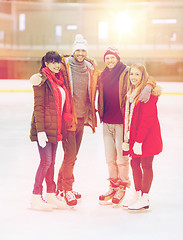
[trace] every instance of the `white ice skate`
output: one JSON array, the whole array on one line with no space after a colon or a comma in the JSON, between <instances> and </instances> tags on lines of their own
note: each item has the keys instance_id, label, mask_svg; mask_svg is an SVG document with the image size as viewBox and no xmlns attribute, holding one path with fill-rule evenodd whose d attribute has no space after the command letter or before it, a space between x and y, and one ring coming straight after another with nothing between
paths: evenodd
<instances>
[{"instance_id":1,"label":"white ice skate","mask_svg":"<svg viewBox=\"0 0 183 240\"><path fill-rule=\"evenodd\" d=\"M136 212L141 211L148 210L149 208L149 201L148 194L144 193L143 194L136 202L131 205L128 206L128 210L133 212L134 211L138 211Z\"/></svg>"},{"instance_id":2,"label":"white ice skate","mask_svg":"<svg viewBox=\"0 0 183 240\"><path fill-rule=\"evenodd\" d=\"M52 211L55 206L56 205L49 204L43 199L42 195L33 194L32 197L31 202L30 206L31 204L31 210L44 211Z\"/></svg>"},{"instance_id":3,"label":"white ice skate","mask_svg":"<svg viewBox=\"0 0 183 240\"><path fill-rule=\"evenodd\" d=\"M63 209L67 208L67 205L65 201L61 199L58 198L55 194L56 193L47 193L45 199L46 200L48 204L50 204L54 205L54 208L57 209Z\"/></svg>"},{"instance_id":4,"label":"white ice skate","mask_svg":"<svg viewBox=\"0 0 183 240\"><path fill-rule=\"evenodd\" d=\"M128 209L128 206L130 206L134 204L141 196L141 191L134 191L134 192L130 198L129 194L128 197L126 194L123 200L122 205L124 209Z\"/></svg>"}]
</instances>

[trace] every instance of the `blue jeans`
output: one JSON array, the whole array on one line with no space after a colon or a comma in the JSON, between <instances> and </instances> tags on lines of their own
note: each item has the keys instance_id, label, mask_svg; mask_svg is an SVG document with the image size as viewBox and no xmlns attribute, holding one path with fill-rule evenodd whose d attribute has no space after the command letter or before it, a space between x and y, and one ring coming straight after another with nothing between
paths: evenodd
<instances>
[{"instance_id":1,"label":"blue jeans","mask_svg":"<svg viewBox=\"0 0 183 240\"><path fill-rule=\"evenodd\" d=\"M36 174L33 192L33 194L40 194L41 196L43 189L43 183L44 179L45 179L47 187L47 191L48 193L52 193L56 191L56 185L54 181L54 171L56 152L58 144L55 144L47 142L46 146L43 148L37 143L40 156L40 163Z\"/></svg>"}]
</instances>

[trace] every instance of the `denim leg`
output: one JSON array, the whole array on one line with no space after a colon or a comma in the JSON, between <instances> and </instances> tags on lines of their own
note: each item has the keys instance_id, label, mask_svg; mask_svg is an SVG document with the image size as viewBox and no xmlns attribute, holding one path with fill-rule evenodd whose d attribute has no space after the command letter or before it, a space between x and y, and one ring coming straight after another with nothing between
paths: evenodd
<instances>
[{"instance_id":1,"label":"denim leg","mask_svg":"<svg viewBox=\"0 0 183 240\"><path fill-rule=\"evenodd\" d=\"M122 144L123 140L123 125L121 124L115 124L115 130L114 135L115 139L115 143L117 155L117 159L116 161L118 169L118 178L129 187L130 186L129 173L129 157L127 156L123 156Z\"/></svg>"},{"instance_id":2,"label":"denim leg","mask_svg":"<svg viewBox=\"0 0 183 240\"><path fill-rule=\"evenodd\" d=\"M118 177L118 168L116 162L117 157L117 153L115 145L114 130L114 125L112 124L103 123L103 136L105 152L106 162L108 166L109 178L113 179L117 179Z\"/></svg>"},{"instance_id":3,"label":"denim leg","mask_svg":"<svg viewBox=\"0 0 183 240\"><path fill-rule=\"evenodd\" d=\"M78 119L78 123L76 131L67 131L67 137L65 138L64 139L62 143L64 151L64 158L61 167L59 171L57 183L57 190L61 190L59 191L65 190L69 191L72 190L72 186L74 182L74 178L73 171L78 152L80 147L83 135L84 127L84 119Z\"/></svg>"},{"instance_id":4,"label":"denim leg","mask_svg":"<svg viewBox=\"0 0 183 240\"><path fill-rule=\"evenodd\" d=\"M108 165L109 177L109 178L116 179L121 179L122 182L126 183L127 186L130 186L129 173L129 160L128 156L123 156L122 146L123 132L123 125L121 124L110 124L104 123L103 126L103 134L105 150L106 161Z\"/></svg>"},{"instance_id":5,"label":"denim leg","mask_svg":"<svg viewBox=\"0 0 183 240\"><path fill-rule=\"evenodd\" d=\"M58 144L52 144L52 161L50 166L47 172L45 179L47 187L47 192L50 193L56 192L56 185L54 179L54 173L55 161L57 148Z\"/></svg>"},{"instance_id":6,"label":"denim leg","mask_svg":"<svg viewBox=\"0 0 183 240\"><path fill-rule=\"evenodd\" d=\"M43 182L45 178L47 185L47 191L54 192L55 192L55 188L56 188L54 180L54 170L55 158L57 146L57 143L56 145L48 142L44 148L40 147L37 143L40 156L40 163L36 173L34 186L33 193L34 194L42 194L43 186Z\"/></svg>"}]
</instances>

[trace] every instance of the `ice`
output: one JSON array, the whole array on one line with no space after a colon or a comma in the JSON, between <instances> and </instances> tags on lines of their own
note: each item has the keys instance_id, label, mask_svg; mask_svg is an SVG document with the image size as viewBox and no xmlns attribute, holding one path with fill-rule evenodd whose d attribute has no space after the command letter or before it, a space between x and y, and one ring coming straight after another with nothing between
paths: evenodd
<instances>
[{"instance_id":1,"label":"ice","mask_svg":"<svg viewBox=\"0 0 183 240\"><path fill-rule=\"evenodd\" d=\"M74 189L82 194L82 198L77 206L72 209L58 210L49 213L29 210L29 205L35 174L39 161L39 157L36 144L29 141L29 134L30 124L33 107L33 94L31 91L27 92L6 92L1 90L32 90L27 80L0 80L0 150L1 156L0 165L0 239L5 240L29 240L46 239L78 240L121 239L130 240L134 239L149 240L171 240L182 239L183 235L183 230L182 226L183 218L183 156L183 95L179 94L163 94L160 98L158 104L159 117L161 126L164 145L164 149L162 153L154 158L154 178L150 194L151 210L145 213L130 213L122 209L122 207L102 206L98 204L98 196L102 193L108 190L108 183L107 179L108 175L105 160L102 133L102 126L98 121L98 127L96 133L92 134L91 130L86 126L81 147L75 167L75 180ZM162 88L164 93L183 93L183 83L158 83ZM57 177L58 171L62 161L63 155L62 146L59 144L56 161L55 172L55 180Z\"/></svg>"}]
</instances>

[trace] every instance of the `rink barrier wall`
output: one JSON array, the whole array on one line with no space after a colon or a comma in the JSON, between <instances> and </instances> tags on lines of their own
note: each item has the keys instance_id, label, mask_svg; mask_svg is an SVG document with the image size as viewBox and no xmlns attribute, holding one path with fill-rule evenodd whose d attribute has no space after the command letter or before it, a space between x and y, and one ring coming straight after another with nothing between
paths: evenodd
<instances>
[{"instance_id":1,"label":"rink barrier wall","mask_svg":"<svg viewBox=\"0 0 183 240\"><path fill-rule=\"evenodd\" d=\"M33 90L10 90L6 89L8 90L4 89L6 90L0 90L0 93L33 93ZM183 95L183 92L162 92L163 95Z\"/></svg>"},{"instance_id":2,"label":"rink barrier wall","mask_svg":"<svg viewBox=\"0 0 183 240\"><path fill-rule=\"evenodd\" d=\"M0 93L33 93L33 89L32 89L28 79L16 79L18 81L15 81L15 79L1 79L0 80ZM161 82L161 81L157 83L159 83L162 89L162 94L165 95L183 95L183 82ZM176 83L174 84L172 86L172 83Z\"/></svg>"}]
</instances>

